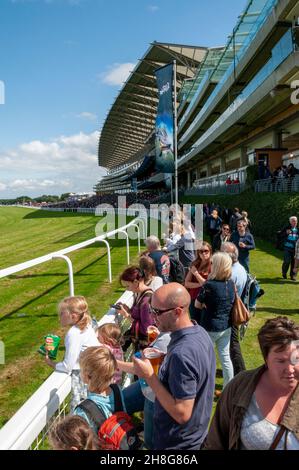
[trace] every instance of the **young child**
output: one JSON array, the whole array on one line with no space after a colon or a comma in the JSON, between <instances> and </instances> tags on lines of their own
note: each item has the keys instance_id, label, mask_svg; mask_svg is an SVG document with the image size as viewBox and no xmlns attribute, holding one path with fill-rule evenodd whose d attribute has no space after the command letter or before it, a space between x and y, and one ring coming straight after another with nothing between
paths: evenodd
<instances>
[{"instance_id":1,"label":"young child","mask_svg":"<svg viewBox=\"0 0 299 470\"><path fill-rule=\"evenodd\" d=\"M122 347L123 340L121 330L117 324L111 323L107 323L100 326L97 331L97 335L100 345L105 346L111 351L116 360L124 361L124 357ZM122 379L122 373L118 368L114 375L113 382L121 385Z\"/></svg>"},{"instance_id":2,"label":"young child","mask_svg":"<svg viewBox=\"0 0 299 470\"><path fill-rule=\"evenodd\" d=\"M49 441L53 450L99 450L98 440L85 420L79 416L68 416L58 421L51 430L49 436Z\"/></svg>"},{"instance_id":3,"label":"young child","mask_svg":"<svg viewBox=\"0 0 299 470\"><path fill-rule=\"evenodd\" d=\"M82 399L86 398L87 390L80 377L80 370L79 359L80 353L90 346L97 346L99 343L95 332L91 324L91 318L88 309L88 304L83 296L74 296L63 299L59 304L58 309L61 325L64 327L71 326L65 337L65 352L64 361L57 363L51 360L47 355L45 359L46 363L57 371L71 374L72 382L72 389L71 410L72 412Z\"/></svg>"},{"instance_id":4,"label":"young child","mask_svg":"<svg viewBox=\"0 0 299 470\"><path fill-rule=\"evenodd\" d=\"M101 347L90 347L83 352L80 357L80 363L82 380L87 384L88 390L87 398L95 402L95 403L100 409L105 418L108 419L115 411L115 405L114 394L110 386L113 381L113 379L117 366L116 360L113 355L107 347L99 346ZM90 416L87 415L78 405L73 413L84 418L97 436L98 429L95 423ZM123 411L126 412L125 405L121 389L119 388L121 396Z\"/></svg>"}]
</instances>

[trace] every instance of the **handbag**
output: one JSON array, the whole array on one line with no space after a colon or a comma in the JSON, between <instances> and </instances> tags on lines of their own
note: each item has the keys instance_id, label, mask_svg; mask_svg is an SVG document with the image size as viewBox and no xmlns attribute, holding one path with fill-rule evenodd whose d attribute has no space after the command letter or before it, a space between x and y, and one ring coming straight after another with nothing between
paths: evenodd
<instances>
[{"instance_id":1,"label":"handbag","mask_svg":"<svg viewBox=\"0 0 299 470\"><path fill-rule=\"evenodd\" d=\"M242 301L237 292L236 287L235 288L235 297L231 312L232 318L232 322L233 326L239 326L243 324L248 322L250 319L250 313Z\"/></svg>"}]
</instances>

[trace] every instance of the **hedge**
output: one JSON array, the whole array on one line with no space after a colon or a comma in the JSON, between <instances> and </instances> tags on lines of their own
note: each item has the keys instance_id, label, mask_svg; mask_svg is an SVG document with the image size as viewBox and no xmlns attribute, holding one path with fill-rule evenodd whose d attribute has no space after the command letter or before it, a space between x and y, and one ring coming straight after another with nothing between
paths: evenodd
<instances>
[{"instance_id":1,"label":"hedge","mask_svg":"<svg viewBox=\"0 0 299 470\"><path fill-rule=\"evenodd\" d=\"M237 207L248 212L248 217L252 223L254 235L270 241L275 242L276 238L276 232L287 224L290 216L295 215L299 218L299 193L255 193L251 191L246 191L237 195L199 196L183 196L180 201L182 203L215 203L222 207L226 207L230 209Z\"/></svg>"}]
</instances>

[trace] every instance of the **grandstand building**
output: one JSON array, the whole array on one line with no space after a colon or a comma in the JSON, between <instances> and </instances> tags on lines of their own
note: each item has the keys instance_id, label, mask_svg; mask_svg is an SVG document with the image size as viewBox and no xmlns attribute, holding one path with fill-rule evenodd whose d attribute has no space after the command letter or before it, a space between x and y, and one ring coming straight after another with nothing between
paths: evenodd
<instances>
[{"instance_id":1,"label":"grandstand building","mask_svg":"<svg viewBox=\"0 0 299 470\"><path fill-rule=\"evenodd\" d=\"M109 172L94 188L99 193L126 193L136 189L142 191L149 189L167 187L166 175L155 172L155 156L154 133L158 96L154 71L158 68L175 60L177 64L178 161L179 186L191 194L215 194L211 188L220 188L220 192L227 190L227 177L239 182L238 191L242 190L248 173L248 166L255 166L256 179L261 178L260 170L266 165L272 173L281 164L293 162L299 169L299 105L291 101L294 83L299 77L299 2L295 0L250 0L238 20L225 46L212 48L159 43L153 42L130 75L112 106L101 131L98 155L100 165L108 168Z\"/></svg>"}]
</instances>

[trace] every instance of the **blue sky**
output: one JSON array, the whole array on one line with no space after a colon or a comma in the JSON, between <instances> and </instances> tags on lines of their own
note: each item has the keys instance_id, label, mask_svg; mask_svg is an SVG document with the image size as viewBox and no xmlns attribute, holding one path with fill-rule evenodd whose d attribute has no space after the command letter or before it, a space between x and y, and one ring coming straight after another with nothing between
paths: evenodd
<instances>
[{"instance_id":1,"label":"blue sky","mask_svg":"<svg viewBox=\"0 0 299 470\"><path fill-rule=\"evenodd\" d=\"M168 42L207 46L216 46L224 44L247 0L152 0L30 0L0 0L0 80L5 84L5 104L0 106L0 198L22 195L57 194L69 191L89 191L103 172L97 165L97 151L98 131L104 121L107 112L128 73L142 56L152 41Z\"/></svg>"}]
</instances>

